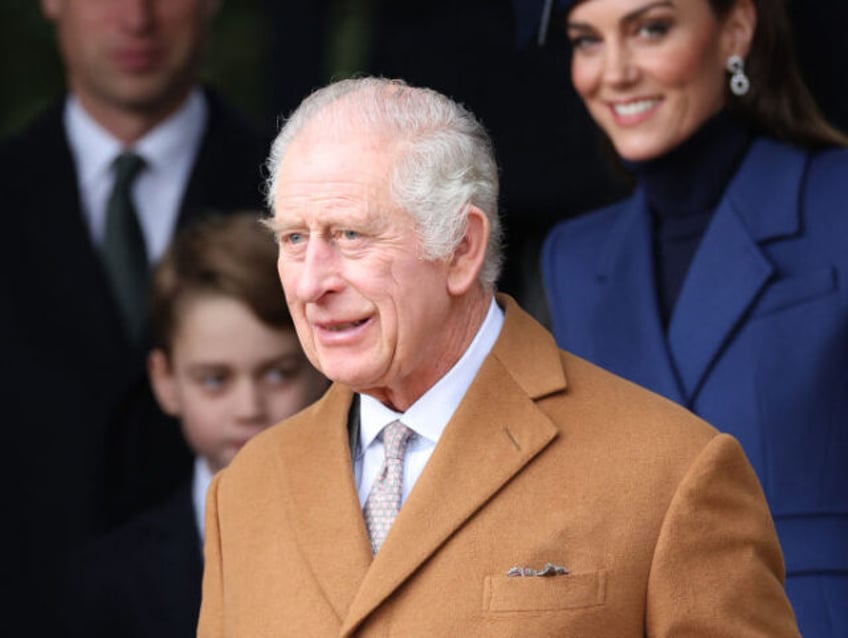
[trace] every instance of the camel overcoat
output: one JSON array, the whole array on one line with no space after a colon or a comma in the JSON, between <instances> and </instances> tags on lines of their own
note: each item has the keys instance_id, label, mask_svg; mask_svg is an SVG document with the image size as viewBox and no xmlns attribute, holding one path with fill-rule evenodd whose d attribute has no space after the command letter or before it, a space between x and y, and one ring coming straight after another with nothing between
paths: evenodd
<instances>
[{"instance_id":1,"label":"camel overcoat","mask_svg":"<svg viewBox=\"0 0 848 638\"><path fill-rule=\"evenodd\" d=\"M395 636L407 638L542 636L605 638L692 636L769 637L799 636L783 588L784 568L775 530L758 482L738 443L678 406L559 349L548 332L507 297L498 296L507 314L502 332L447 427L376 557L372 557L355 485L347 425L354 393L337 383L315 405L254 438L214 480L208 495L203 597L198 635L203 638ZM508 576L513 567L543 570L547 562L568 572L546 576Z\"/></svg>"}]
</instances>

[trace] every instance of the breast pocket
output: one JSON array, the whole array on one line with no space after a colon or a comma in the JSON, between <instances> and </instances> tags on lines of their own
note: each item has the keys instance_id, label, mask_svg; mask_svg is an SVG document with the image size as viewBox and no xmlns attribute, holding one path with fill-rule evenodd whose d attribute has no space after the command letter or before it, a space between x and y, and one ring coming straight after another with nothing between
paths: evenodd
<instances>
[{"instance_id":1,"label":"breast pocket","mask_svg":"<svg viewBox=\"0 0 848 638\"><path fill-rule=\"evenodd\" d=\"M608 574L604 571L597 572L570 574L542 577L510 577L502 575L485 577L483 608L485 612L496 614L506 614L518 612L536 612L586 608L603 605L606 601L607 581Z\"/></svg>"},{"instance_id":2,"label":"breast pocket","mask_svg":"<svg viewBox=\"0 0 848 638\"><path fill-rule=\"evenodd\" d=\"M768 315L799 304L810 302L835 291L837 287L836 271L832 268L828 267L777 280L766 289L755 306L752 318L757 318Z\"/></svg>"}]
</instances>

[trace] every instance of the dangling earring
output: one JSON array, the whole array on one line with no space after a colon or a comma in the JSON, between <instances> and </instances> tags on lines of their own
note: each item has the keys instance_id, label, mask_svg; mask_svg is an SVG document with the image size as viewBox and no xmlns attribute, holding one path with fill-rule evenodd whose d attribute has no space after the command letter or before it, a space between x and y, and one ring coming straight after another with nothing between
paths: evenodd
<instances>
[{"instance_id":1,"label":"dangling earring","mask_svg":"<svg viewBox=\"0 0 848 638\"><path fill-rule=\"evenodd\" d=\"M747 94L750 88L750 81L744 70L744 62L740 55L734 54L729 57L726 64L727 71L731 74L730 79L730 88L733 94L737 96L742 96Z\"/></svg>"}]
</instances>

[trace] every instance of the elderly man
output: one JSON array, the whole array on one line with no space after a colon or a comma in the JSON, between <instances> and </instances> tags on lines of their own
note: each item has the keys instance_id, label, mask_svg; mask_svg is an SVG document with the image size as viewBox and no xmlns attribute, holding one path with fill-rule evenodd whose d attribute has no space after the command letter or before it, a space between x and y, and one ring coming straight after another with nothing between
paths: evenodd
<instances>
[{"instance_id":1,"label":"elderly man","mask_svg":"<svg viewBox=\"0 0 848 638\"><path fill-rule=\"evenodd\" d=\"M214 481L208 496L205 576L199 636L582 636L619 638L643 636L798 636L784 591L781 553L760 487L738 444L677 406L556 348L551 335L507 297L495 295L501 240L496 208L497 170L487 135L470 113L437 92L368 78L336 83L309 96L284 126L271 151L269 197L274 213L270 223L279 241L279 272L298 335L311 361L336 383L318 403L251 441Z\"/></svg>"}]
</instances>

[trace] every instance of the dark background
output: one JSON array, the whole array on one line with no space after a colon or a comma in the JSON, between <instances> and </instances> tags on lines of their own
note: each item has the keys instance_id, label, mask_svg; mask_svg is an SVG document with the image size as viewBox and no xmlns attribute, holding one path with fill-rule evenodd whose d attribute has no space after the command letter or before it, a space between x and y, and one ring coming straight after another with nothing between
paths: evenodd
<instances>
[{"instance_id":1,"label":"dark background","mask_svg":"<svg viewBox=\"0 0 848 638\"><path fill-rule=\"evenodd\" d=\"M465 104L482 120L492 135L502 172L501 210L507 227L507 264L500 288L513 294L538 317L544 313L536 263L542 236L554 221L578 214L620 197L628 188L603 154L598 132L569 86L567 48L554 29L545 47L516 45L513 3L506 0L225 0L216 22L202 77L255 117L271 127L313 89L331 80L364 73L403 78L414 85L430 86ZM42 18L38 0L3 0L0 11L0 137L13 130L63 92L62 71L54 45L52 26ZM789 4L796 33L798 57L812 91L833 123L848 131L848 103L844 73L848 52L848 3L819 0L794 1Z\"/></svg>"}]
</instances>

